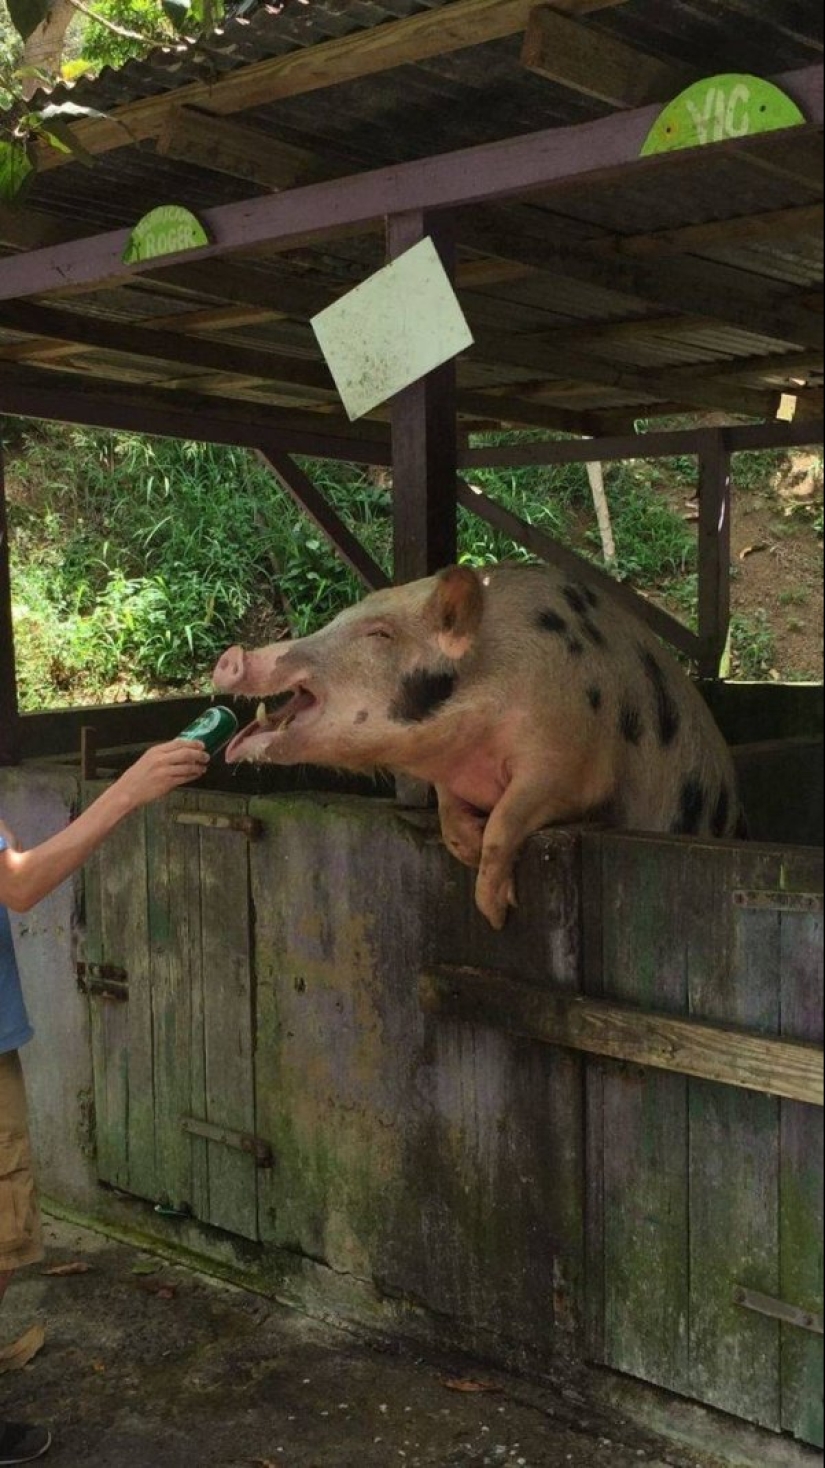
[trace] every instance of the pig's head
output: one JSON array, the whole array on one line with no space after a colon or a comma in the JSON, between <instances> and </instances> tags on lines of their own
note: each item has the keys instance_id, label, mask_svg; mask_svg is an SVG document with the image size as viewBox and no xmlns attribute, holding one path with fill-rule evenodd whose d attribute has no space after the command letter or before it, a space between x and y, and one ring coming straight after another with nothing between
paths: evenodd
<instances>
[{"instance_id":1,"label":"pig's head","mask_svg":"<svg viewBox=\"0 0 825 1468\"><path fill-rule=\"evenodd\" d=\"M482 620L483 596L480 580L469 568L451 567L436 577L373 593L312 636L247 652L233 646L219 661L212 676L217 691L259 699L256 719L238 734L225 752L229 762L314 763L360 770L379 765L404 768L408 746L420 747L423 730L432 728L454 691L460 662L471 650Z\"/></svg>"}]
</instances>

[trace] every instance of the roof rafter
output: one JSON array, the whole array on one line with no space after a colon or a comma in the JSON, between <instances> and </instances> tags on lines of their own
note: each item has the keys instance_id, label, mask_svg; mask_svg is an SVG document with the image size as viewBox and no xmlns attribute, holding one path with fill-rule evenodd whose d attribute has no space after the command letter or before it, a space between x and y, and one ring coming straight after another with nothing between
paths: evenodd
<instances>
[{"instance_id":1,"label":"roof rafter","mask_svg":"<svg viewBox=\"0 0 825 1468\"><path fill-rule=\"evenodd\" d=\"M117 108L109 117L78 122L72 128L75 137L85 150L94 155L157 137L164 128L170 104L201 107L214 114L226 115L340 84L520 33L526 26L533 0L457 0L452 4L362 30L231 71L218 80L192 83L170 94L157 95ZM573 15L621 5L625 0L555 0L558 9ZM71 158L44 144L36 149L38 169L61 167Z\"/></svg>"},{"instance_id":2,"label":"roof rafter","mask_svg":"<svg viewBox=\"0 0 825 1468\"><path fill-rule=\"evenodd\" d=\"M184 255L166 257L170 264L184 258L193 263L207 257L326 231L342 225L362 225L384 216L413 209L457 208L534 191L550 192L553 185L578 177L620 177L627 167L676 173L690 150L639 160L639 149L659 110L653 105L583 124L555 129L295 189L203 211L203 220L213 236L213 243ZM157 268L157 260L124 265L123 256L131 231L120 230L0 260L0 300L32 295L72 286L98 286ZM822 67L813 67L778 78L787 91L804 98L811 126L823 122ZM754 140L738 139L713 145L717 151L747 152ZM799 334L794 327L787 339L795 342ZM808 344L802 334L798 344Z\"/></svg>"}]
</instances>

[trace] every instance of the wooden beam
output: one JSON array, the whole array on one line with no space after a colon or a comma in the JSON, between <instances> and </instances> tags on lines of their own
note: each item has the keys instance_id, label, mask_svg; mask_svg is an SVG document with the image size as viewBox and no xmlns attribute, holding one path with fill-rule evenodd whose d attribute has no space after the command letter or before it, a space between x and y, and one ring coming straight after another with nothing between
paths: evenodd
<instances>
[{"instance_id":1,"label":"wooden beam","mask_svg":"<svg viewBox=\"0 0 825 1468\"><path fill-rule=\"evenodd\" d=\"M173 105L203 108L221 117L331 87L504 38L521 32L527 23L533 0L457 0L451 4L365 29L236 69L221 77L191 83L173 92ZM159 136L171 103L168 93L124 105L105 118L77 122L71 131L88 153L97 154ZM559 9L572 14L587 13L619 4L623 0L556 0ZM61 166L67 157L47 145L36 149L36 165L40 171Z\"/></svg>"},{"instance_id":2,"label":"wooden beam","mask_svg":"<svg viewBox=\"0 0 825 1468\"><path fill-rule=\"evenodd\" d=\"M820 346L822 328L805 305L796 301L794 292L773 286L745 269L691 257L639 259L611 256L609 273L605 271L605 261L581 246L559 245L556 219L528 207L503 209L490 203L483 209L473 209L460 228L459 239L492 256L531 265L549 277L572 280L612 291L657 307L721 321L751 333L796 346Z\"/></svg>"},{"instance_id":3,"label":"wooden beam","mask_svg":"<svg viewBox=\"0 0 825 1468\"><path fill-rule=\"evenodd\" d=\"M720 219L632 236L613 236L592 241L585 247L588 253L602 257L615 255L641 257L671 254L678 255L741 244L750 245L778 239L791 239L811 234L822 234L824 205L817 203L786 208L753 215Z\"/></svg>"},{"instance_id":4,"label":"wooden beam","mask_svg":"<svg viewBox=\"0 0 825 1468\"><path fill-rule=\"evenodd\" d=\"M731 471L731 459L722 432L716 432L703 446L699 456L698 596L698 630L700 642L698 669L700 678L714 679L720 676L720 666L727 640L730 622Z\"/></svg>"},{"instance_id":5,"label":"wooden beam","mask_svg":"<svg viewBox=\"0 0 825 1468\"><path fill-rule=\"evenodd\" d=\"M650 56L606 33L597 31L563 15L549 5L539 5L531 13L525 35L521 56L522 64L529 70L558 84L620 109L637 107L671 99L697 79L694 68Z\"/></svg>"},{"instance_id":6,"label":"wooden beam","mask_svg":"<svg viewBox=\"0 0 825 1468\"><path fill-rule=\"evenodd\" d=\"M341 170L324 166L316 154L274 139L260 129L228 120L191 107L176 106L169 108L156 144L157 154L177 161L223 173L269 189L282 190L316 178L333 176Z\"/></svg>"},{"instance_id":7,"label":"wooden beam","mask_svg":"<svg viewBox=\"0 0 825 1468\"><path fill-rule=\"evenodd\" d=\"M540 1042L608 1058L822 1107L823 1103L823 1050L817 1045L780 1039L746 1030L666 1014L528 985L502 973L474 968L441 967L423 975L419 981L419 1001L426 1014L486 1026Z\"/></svg>"},{"instance_id":8,"label":"wooden beam","mask_svg":"<svg viewBox=\"0 0 825 1468\"><path fill-rule=\"evenodd\" d=\"M461 470L485 467L522 467L526 466L664 458L700 453L710 449L716 433L720 433L730 454L766 449L806 447L821 443L823 438L823 422L777 422L714 429L694 427L685 429L614 435L585 441L569 440L549 440L518 444L460 448L458 457Z\"/></svg>"},{"instance_id":9,"label":"wooden beam","mask_svg":"<svg viewBox=\"0 0 825 1468\"><path fill-rule=\"evenodd\" d=\"M457 479L456 366L453 358L394 396L391 402L394 544L393 576L397 584L421 578L457 561ZM456 269L453 218L416 213L393 216L388 222L387 245L391 261L428 236L433 240L448 276L453 280Z\"/></svg>"},{"instance_id":10,"label":"wooden beam","mask_svg":"<svg viewBox=\"0 0 825 1468\"><path fill-rule=\"evenodd\" d=\"M390 464L389 440L383 425L360 423L356 430L335 416L234 404L231 412L214 400L195 398L185 393L173 394L148 388L85 387L75 378L52 374L46 382L42 374L0 368L0 412L182 439L230 444L257 449L262 442L288 453L382 466Z\"/></svg>"},{"instance_id":11,"label":"wooden beam","mask_svg":"<svg viewBox=\"0 0 825 1468\"><path fill-rule=\"evenodd\" d=\"M262 446L258 451L259 460L268 468L280 484L302 511L306 513L332 546L336 553L350 568L370 591L390 586L390 579L343 522L311 480L288 454Z\"/></svg>"},{"instance_id":12,"label":"wooden beam","mask_svg":"<svg viewBox=\"0 0 825 1468\"><path fill-rule=\"evenodd\" d=\"M20 738L11 592L10 541L5 487L3 446L0 442L0 766L18 763L20 756Z\"/></svg>"},{"instance_id":13,"label":"wooden beam","mask_svg":"<svg viewBox=\"0 0 825 1468\"><path fill-rule=\"evenodd\" d=\"M691 658L698 656L699 642L696 634L654 603L644 598L626 583L617 581L605 571L576 553L568 549L536 527L520 519L490 497L479 487L458 479L458 503L477 515L503 534L549 563L557 565L572 575L585 575L590 582L600 586L663 639ZM584 462L600 460L598 440L591 440L586 444L556 446L584 449Z\"/></svg>"},{"instance_id":14,"label":"wooden beam","mask_svg":"<svg viewBox=\"0 0 825 1468\"><path fill-rule=\"evenodd\" d=\"M334 381L324 362L291 357L253 347L241 347L202 339L192 340L185 336L132 322L111 322L100 318L25 302L0 305L0 326L82 346L86 349L122 353L128 356L193 366L197 368L272 382L282 382L334 392Z\"/></svg>"},{"instance_id":15,"label":"wooden beam","mask_svg":"<svg viewBox=\"0 0 825 1468\"><path fill-rule=\"evenodd\" d=\"M617 178L626 170L677 174L694 149L639 159L639 150L659 110L655 105L589 122L471 148L201 211L213 242L201 248L166 257L170 266L180 261L195 262L213 256L351 225L360 225L391 214L457 207L551 188L573 178ZM158 268L157 259L124 264L123 257L131 232L124 229L0 260L0 300L78 286L96 287ZM811 126L823 121L822 67L777 78L780 85L804 98ZM715 155L747 151L754 140L745 138L714 144ZM445 25L444 10L426 13L440 26Z\"/></svg>"}]
</instances>

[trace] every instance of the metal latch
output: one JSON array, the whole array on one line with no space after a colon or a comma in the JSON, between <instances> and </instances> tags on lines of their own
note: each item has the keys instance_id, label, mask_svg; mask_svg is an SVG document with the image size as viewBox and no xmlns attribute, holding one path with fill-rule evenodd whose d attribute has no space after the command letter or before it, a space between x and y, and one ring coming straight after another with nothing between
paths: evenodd
<instances>
[{"instance_id":1,"label":"metal latch","mask_svg":"<svg viewBox=\"0 0 825 1468\"><path fill-rule=\"evenodd\" d=\"M192 1117L182 1117L181 1122L182 1129L189 1134L236 1149L253 1157L257 1167L263 1169L272 1167L274 1161L272 1149L269 1143L251 1134L239 1132Z\"/></svg>"},{"instance_id":2,"label":"metal latch","mask_svg":"<svg viewBox=\"0 0 825 1468\"><path fill-rule=\"evenodd\" d=\"M129 996L128 973L122 968L113 965L81 962L77 964L76 971L81 992L91 997L98 997L120 1002L128 1001Z\"/></svg>"},{"instance_id":3,"label":"metal latch","mask_svg":"<svg viewBox=\"0 0 825 1468\"><path fill-rule=\"evenodd\" d=\"M732 895L734 905L746 909L792 913L821 914L823 903L822 895L818 893L810 893L763 889L765 890L735 890Z\"/></svg>"},{"instance_id":4,"label":"metal latch","mask_svg":"<svg viewBox=\"0 0 825 1468\"><path fill-rule=\"evenodd\" d=\"M173 819L177 824L202 827L213 830L239 832L245 835L251 840L258 839L263 833L263 823L254 817L202 811L176 812Z\"/></svg>"},{"instance_id":5,"label":"metal latch","mask_svg":"<svg viewBox=\"0 0 825 1468\"><path fill-rule=\"evenodd\" d=\"M823 1335L823 1316L743 1287L736 1287L733 1295L734 1303L756 1313L819 1335Z\"/></svg>"}]
</instances>

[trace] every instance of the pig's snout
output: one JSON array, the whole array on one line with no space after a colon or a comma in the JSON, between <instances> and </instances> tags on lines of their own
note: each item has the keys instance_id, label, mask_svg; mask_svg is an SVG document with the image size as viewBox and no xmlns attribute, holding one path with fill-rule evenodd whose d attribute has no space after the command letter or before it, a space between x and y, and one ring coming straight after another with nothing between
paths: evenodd
<instances>
[{"instance_id":1,"label":"pig's snout","mask_svg":"<svg viewBox=\"0 0 825 1468\"><path fill-rule=\"evenodd\" d=\"M231 692L239 688L243 683L246 670L246 656L241 646L233 646L223 654L217 663L213 672L213 684L218 692Z\"/></svg>"}]
</instances>

